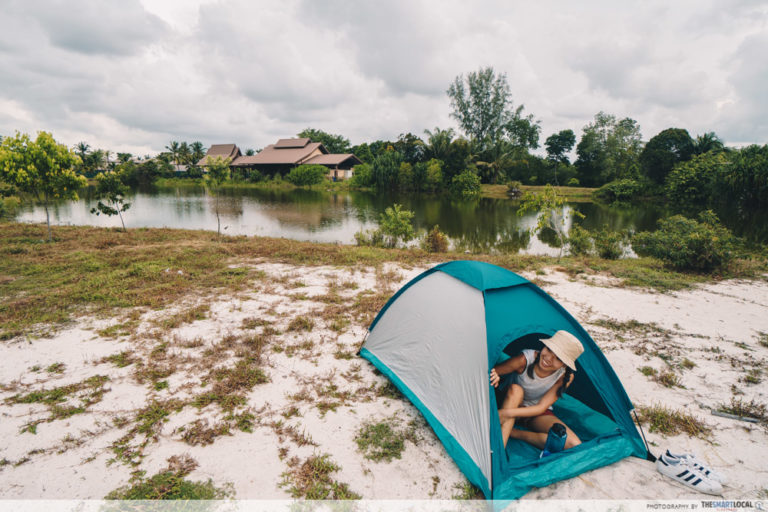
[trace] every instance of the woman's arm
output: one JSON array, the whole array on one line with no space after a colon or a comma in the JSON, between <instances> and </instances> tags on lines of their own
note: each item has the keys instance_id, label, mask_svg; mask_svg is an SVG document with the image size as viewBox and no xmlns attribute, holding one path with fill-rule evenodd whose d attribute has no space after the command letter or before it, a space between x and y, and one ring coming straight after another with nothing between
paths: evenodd
<instances>
[{"instance_id":1,"label":"woman's arm","mask_svg":"<svg viewBox=\"0 0 768 512\"><path fill-rule=\"evenodd\" d=\"M499 414L501 419L505 419L523 417L534 417L542 414L552 405L558 400L557 391L561 385L563 377L560 377L538 403L532 406L522 407L516 408L500 409ZM566 389L573 380L573 375L570 375L570 379L566 385Z\"/></svg>"},{"instance_id":2,"label":"woman's arm","mask_svg":"<svg viewBox=\"0 0 768 512\"><path fill-rule=\"evenodd\" d=\"M497 387L500 380L500 376L514 372L520 373L528 365L525 357L522 353L495 366L490 373L490 382L493 387Z\"/></svg>"}]
</instances>

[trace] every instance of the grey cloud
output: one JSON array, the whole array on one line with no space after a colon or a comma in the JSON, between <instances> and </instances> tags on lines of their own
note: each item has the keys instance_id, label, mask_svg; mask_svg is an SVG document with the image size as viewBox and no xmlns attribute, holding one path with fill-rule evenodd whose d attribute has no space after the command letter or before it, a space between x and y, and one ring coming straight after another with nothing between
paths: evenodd
<instances>
[{"instance_id":1,"label":"grey cloud","mask_svg":"<svg viewBox=\"0 0 768 512\"><path fill-rule=\"evenodd\" d=\"M733 56L734 70L730 76L729 81L733 88L735 95L734 101L726 105L722 114L722 120L724 127L721 135L728 140L743 141L759 141L763 144L768 143L768 96L765 91L768 84L768 61L766 57L768 53L768 34L762 33L746 38Z\"/></svg>"},{"instance_id":2,"label":"grey cloud","mask_svg":"<svg viewBox=\"0 0 768 512\"><path fill-rule=\"evenodd\" d=\"M35 17L54 46L77 53L109 55L130 55L135 53L141 48L158 40L167 34L168 26L154 15L146 12L137 0L123 0L119 2L112 2L105 0L69 0L43 3L23 2L22 12Z\"/></svg>"}]
</instances>

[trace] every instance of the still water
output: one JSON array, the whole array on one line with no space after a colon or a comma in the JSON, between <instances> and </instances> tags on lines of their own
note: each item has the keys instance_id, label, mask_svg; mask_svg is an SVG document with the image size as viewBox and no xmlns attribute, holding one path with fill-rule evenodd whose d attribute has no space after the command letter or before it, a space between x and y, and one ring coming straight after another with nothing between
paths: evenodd
<instances>
[{"instance_id":1,"label":"still water","mask_svg":"<svg viewBox=\"0 0 768 512\"><path fill-rule=\"evenodd\" d=\"M415 213L414 225L417 230L426 230L437 224L449 237L455 249L473 251L504 251L534 254L557 254L558 250L547 236L530 237L527 231L536 224L536 214L517 215L518 201L484 198L472 201L458 201L443 197L423 196L399 196L356 191L337 193L302 189L286 190L233 188L222 190L218 198L222 232L231 235L282 237L300 240L353 244L355 232L375 228L380 214L395 202ZM159 227L216 230L215 197L209 196L202 187L183 186L137 191L130 197L131 207L123 216L127 227ZM654 230L657 220L665 213L660 208L650 205L617 208L591 203L569 203L561 213L566 220L566 230L575 221L588 229L608 228L614 230ZM80 201L64 203L51 207L51 223L60 224L120 227L119 217L94 216L89 210L97 204L89 189L82 192ZM45 212L41 206L26 205L17 219L23 222L45 222ZM573 209L581 212L586 217L574 220Z\"/></svg>"}]
</instances>

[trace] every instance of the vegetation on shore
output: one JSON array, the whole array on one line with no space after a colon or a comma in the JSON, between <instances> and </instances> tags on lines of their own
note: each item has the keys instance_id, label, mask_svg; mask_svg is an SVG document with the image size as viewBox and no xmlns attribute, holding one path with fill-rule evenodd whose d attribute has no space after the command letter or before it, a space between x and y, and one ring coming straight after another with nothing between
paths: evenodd
<instances>
[{"instance_id":1,"label":"vegetation on shore","mask_svg":"<svg viewBox=\"0 0 768 512\"><path fill-rule=\"evenodd\" d=\"M360 266L379 266L385 262L395 262L407 265L429 265L448 260L469 259L483 260L515 271L538 270L550 266L574 276L601 274L620 278L622 285L646 287L662 291L684 288L692 284L730 277L754 278L762 276L768 269L765 259L738 259L726 268L710 274L696 274L673 270L654 258L607 260L590 256L556 258L513 254L430 253L420 249L397 249L304 242L282 239L238 236L220 237L211 232L167 229L135 229L124 232L120 230L88 227L60 226L55 230L55 243L45 243L46 226L7 222L0 231L0 256L4 262L0 277L0 340L31 333L35 326L61 324L82 311L109 314L120 308L162 308L183 297L195 293L206 295L223 291L233 292L246 288L256 277L246 263L263 258L273 261L307 265Z\"/></svg>"}]
</instances>

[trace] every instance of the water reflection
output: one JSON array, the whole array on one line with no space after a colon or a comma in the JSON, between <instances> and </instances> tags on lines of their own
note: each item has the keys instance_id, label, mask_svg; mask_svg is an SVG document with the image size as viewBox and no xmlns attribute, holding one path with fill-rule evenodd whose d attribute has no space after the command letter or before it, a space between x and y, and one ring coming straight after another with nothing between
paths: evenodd
<instances>
[{"instance_id":1,"label":"water reflection","mask_svg":"<svg viewBox=\"0 0 768 512\"><path fill-rule=\"evenodd\" d=\"M400 196L367 192L332 193L318 190L248 189L225 188L220 191L218 198L222 229L227 234L268 236L325 242L354 243L354 235L357 231L375 228L380 214L395 202L414 212L414 225L417 230L427 230L436 225L449 237L455 249L473 252L522 252L536 254L557 254L559 241L554 233L545 232L535 237L530 237L529 230L537 224L537 214L533 213L517 216L519 202L485 198L468 201L428 196ZM203 187L186 186L138 190L130 196L131 208L125 215L126 227L162 227L215 230L217 226L215 208L216 197L207 194ZM664 211L650 206L636 206L612 208L592 203L574 203L566 205L560 214L565 218L565 232L575 221L587 229L607 229L653 230ZM58 224L92 225L118 227L120 219L91 215L90 210L96 203L91 190L84 190L78 202L61 203L52 207L52 221ZM26 205L18 220L29 222L45 222L43 207ZM575 209L586 216L582 219L573 215Z\"/></svg>"}]
</instances>

